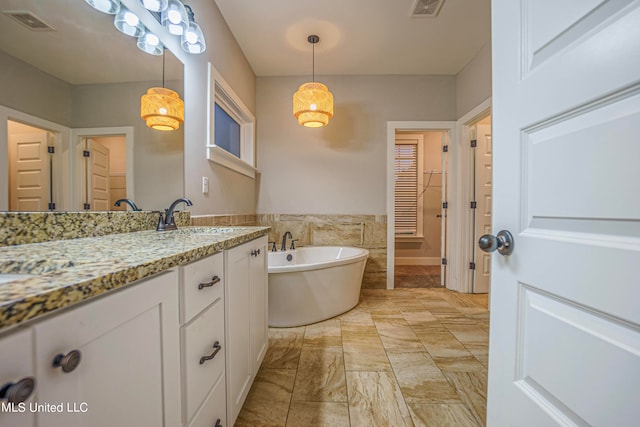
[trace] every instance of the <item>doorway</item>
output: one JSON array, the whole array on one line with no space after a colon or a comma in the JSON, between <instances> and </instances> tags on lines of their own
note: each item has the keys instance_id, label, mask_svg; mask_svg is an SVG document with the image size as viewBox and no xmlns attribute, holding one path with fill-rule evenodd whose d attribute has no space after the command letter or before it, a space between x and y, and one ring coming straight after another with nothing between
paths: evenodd
<instances>
[{"instance_id":1,"label":"doorway","mask_svg":"<svg viewBox=\"0 0 640 427\"><path fill-rule=\"evenodd\" d=\"M47 130L8 119L7 123L8 151L8 211L21 212L56 211L54 176L56 173L53 158L56 149L55 134Z\"/></svg>"},{"instance_id":2,"label":"doorway","mask_svg":"<svg viewBox=\"0 0 640 427\"><path fill-rule=\"evenodd\" d=\"M456 122L444 121L418 121L396 122L387 122L387 194L387 289L395 288L396 252L396 234L411 245L416 246L419 240L424 237L425 214L428 226L437 230L439 223L440 231L430 231L427 236L429 242L424 243L424 247L410 249L418 252L405 253L401 244L399 259L411 271L411 265L422 267L413 269L423 271L407 272L405 276L417 276L408 280L420 286L448 286L450 273L447 257L452 237L449 232L447 216L448 206L447 200L449 183L447 181L447 164L451 146L450 141L456 141ZM416 225L422 218L423 236L419 237L419 230L412 231L412 225L398 223L398 234L396 230L396 135L417 139L421 138L405 135L422 135L423 146L426 137L440 150L438 156L431 156L428 163L416 162L416 182L414 193L415 203L424 202L425 194L428 200L439 200L439 203L426 204L428 208L426 214L422 208L419 216L416 212ZM434 252L427 253L419 250L428 248ZM418 165L423 169L417 173Z\"/></svg>"},{"instance_id":3,"label":"doorway","mask_svg":"<svg viewBox=\"0 0 640 427\"><path fill-rule=\"evenodd\" d=\"M446 215L442 204L445 200L447 151L443 149L447 144L447 133L443 131L425 130L397 130L395 136L395 238L394 242L395 254L394 283L396 288L422 288L443 287L446 276L442 270L446 268L442 261L446 252L446 236L443 235L446 229Z\"/></svg>"},{"instance_id":4,"label":"doorway","mask_svg":"<svg viewBox=\"0 0 640 427\"><path fill-rule=\"evenodd\" d=\"M102 211L125 210L129 209L127 204L123 204L119 207L114 206L115 201L124 198L134 200L133 157L133 127L115 127L113 128L99 128L73 129L72 139L74 146L73 165L76 184L73 193L73 204L78 210L93 211Z\"/></svg>"}]
</instances>

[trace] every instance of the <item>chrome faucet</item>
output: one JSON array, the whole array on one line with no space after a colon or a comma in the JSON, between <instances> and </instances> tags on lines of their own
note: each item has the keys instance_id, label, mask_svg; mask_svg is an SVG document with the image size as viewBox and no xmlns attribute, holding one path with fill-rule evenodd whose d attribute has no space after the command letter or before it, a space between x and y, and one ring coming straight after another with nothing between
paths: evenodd
<instances>
[{"instance_id":1,"label":"chrome faucet","mask_svg":"<svg viewBox=\"0 0 640 427\"><path fill-rule=\"evenodd\" d=\"M113 206L120 207L123 202L127 204L131 207L133 211L141 211L141 209L137 207L137 206L132 200L125 198L124 199L120 199L115 202Z\"/></svg>"},{"instance_id":2,"label":"chrome faucet","mask_svg":"<svg viewBox=\"0 0 640 427\"><path fill-rule=\"evenodd\" d=\"M169 208L165 210L164 219L161 211L158 224L157 231L177 230L177 225L175 224L174 213L175 207L180 203L184 203L188 206L193 206L192 202L186 198L179 198L172 203Z\"/></svg>"},{"instance_id":3,"label":"chrome faucet","mask_svg":"<svg viewBox=\"0 0 640 427\"><path fill-rule=\"evenodd\" d=\"M293 239L292 234L291 235L290 231L286 231L283 235L281 249L281 251L286 251L286 242L287 236L292 239Z\"/></svg>"}]
</instances>

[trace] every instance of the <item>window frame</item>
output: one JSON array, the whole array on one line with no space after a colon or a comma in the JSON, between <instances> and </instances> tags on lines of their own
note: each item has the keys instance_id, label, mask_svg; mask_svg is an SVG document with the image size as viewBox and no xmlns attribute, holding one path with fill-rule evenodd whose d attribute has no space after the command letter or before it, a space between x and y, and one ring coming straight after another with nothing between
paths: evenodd
<instances>
[{"instance_id":1,"label":"window frame","mask_svg":"<svg viewBox=\"0 0 640 427\"><path fill-rule=\"evenodd\" d=\"M209 122L207 130L207 159L213 162L254 179L257 171L255 167L255 118L230 86L222 77L215 67L209 61L208 66L208 90L209 96L207 106L207 118ZM240 158L215 144L215 104L219 105L240 127Z\"/></svg>"},{"instance_id":2,"label":"window frame","mask_svg":"<svg viewBox=\"0 0 640 427\"><path fill-rule=\"evenodd\" d=\"M395 231L395 238L399 241L418 241L424 239L424 226L423 222L424 212L423 203L424 181L423 173L424 169L424 137L420 134L397 134L395 138L394 153L394 164L396 156L396 146L401 145L416 145L416 210L415 214L416 230L414 234L398 234L397 227L394 227ZM394 221L397 221L398 211L397 198L395 198L394 207ZM394 183L394 194L397 191Z\"/></svg>"}]
</instances>

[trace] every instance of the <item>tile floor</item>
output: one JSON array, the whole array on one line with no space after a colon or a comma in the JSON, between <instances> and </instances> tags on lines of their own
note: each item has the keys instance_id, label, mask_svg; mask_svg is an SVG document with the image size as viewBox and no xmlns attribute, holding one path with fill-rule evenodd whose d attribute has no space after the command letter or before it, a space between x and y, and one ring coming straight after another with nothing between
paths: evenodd
<instances>
[{"instance_id":1,"label":"tile floor","mask_svg":"<svg viewBox=\"0 0 640 427\"><path fill-rule=\"evenodd\" d=\"M369 427L392 426L418 426L457 427L485 425L489 317L486 295L459 294L442 288L429 289L363 290L360 303L351 311L332 319L304 327L270 329L270 348L235 425L239 427L278 426L287 427L334 426Z\"/></svg>"},{"instance_id":2,"label":"tile floor","mask_svg":"<svg viewBox=\"0 0 640 427\"><path fill-rule=\"evenodd\" d=\"M394 284L396 288L426 288L441 287L441 266L403 265L395 265L394 272Z\"/></svg>"}]
</instances>

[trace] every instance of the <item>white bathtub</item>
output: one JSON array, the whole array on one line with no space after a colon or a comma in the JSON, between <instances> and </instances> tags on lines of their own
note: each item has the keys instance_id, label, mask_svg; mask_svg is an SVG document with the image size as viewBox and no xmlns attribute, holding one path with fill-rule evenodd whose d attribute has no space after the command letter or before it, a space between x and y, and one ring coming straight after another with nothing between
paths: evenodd
<instances>
[{"instance_id":1,"label":"white bathtub","mask_svg":"<svg viewBox=\"0 0 640 427\"><path fill-rule=\"evenodd\" d=\"M305 325L321 321L346 312L358 304L364 268L369 252L365 249L350 247L310 246L282 252L269 252L268 257L269 287L269 325L275 327L291 327Z\"/></svg>"}]
</instances>

